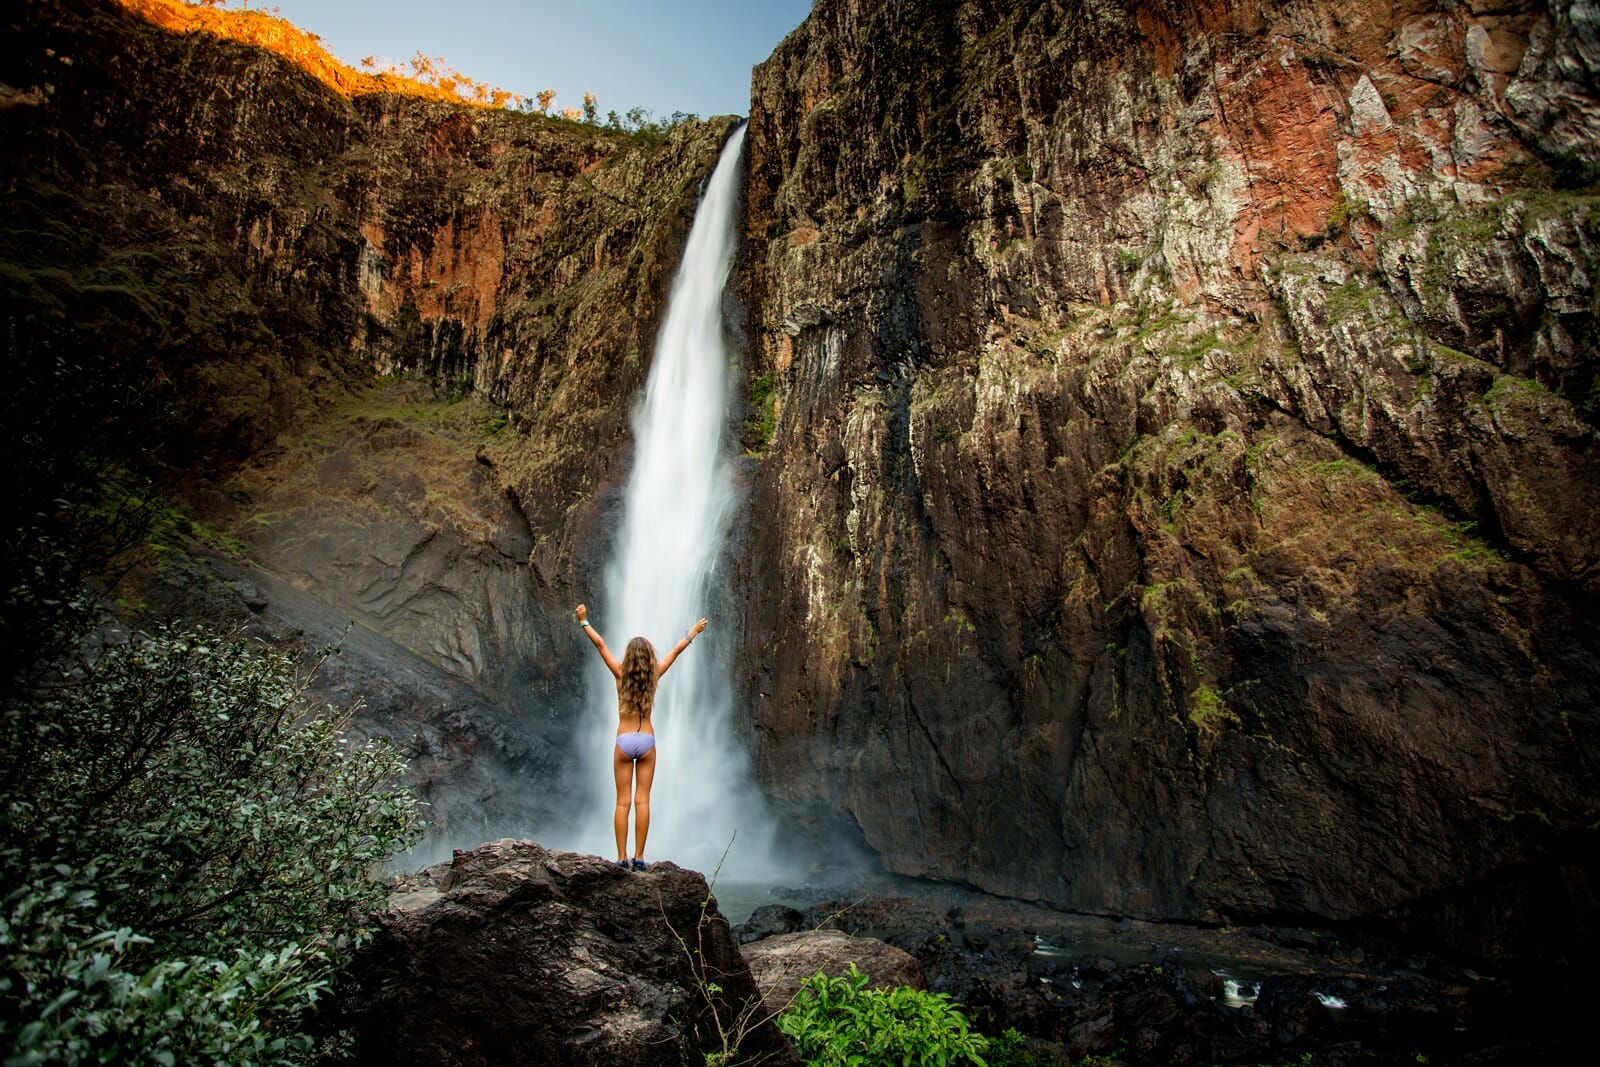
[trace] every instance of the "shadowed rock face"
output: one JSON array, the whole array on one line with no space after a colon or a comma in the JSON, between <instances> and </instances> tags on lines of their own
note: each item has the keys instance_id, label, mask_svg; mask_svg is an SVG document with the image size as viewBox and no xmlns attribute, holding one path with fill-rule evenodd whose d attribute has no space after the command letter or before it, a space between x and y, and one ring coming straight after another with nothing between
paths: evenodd
<instances>
[{"instance_id":1,"label":"shadowed rock face","mask_svg":"<svg viewBox=\"0 0 1600 1067\"><path fill-rule=\"evenodd\" d=\"M573 814L563 801L566 761L521 706L509 701L497 701L398 642L353 621L347 613L260 566L224 556L190 539L183 539L157 571L130 578L123 589L137 590L150 618L183 620L225 632L239 631L300 654L305 665L316 663L306 690L311 701L351 711L347 731L355 741L374 736L393 739L409 764L406 783L422 803L430 840L416 852L435 857L456 841L480 841L531 825L560 826ZM320 653L332 647L335 652L318 662Z\"/></svg>"},{"instance_id":2,"label":"shadowed rock face","mask_svg":"<svg viewBox=\"0 0 1600 1067\"><path fill-rule=\"evenodd\" d=\"M1083 909L1180 918L1403 916L1418 931L1438 920L1482 951L1513 950L1519 933L1485 923L1476 942L1449 895L1504 876L1500 886L1591 884L1575 841L1593 841L1596 752L1597 424L1595 140L1578 136L1600 99L1592 54L1559 27L1594 24L1590 3L1439 10L1359 4L823 3L755 74L747 267L756 411L746 438L759 454L738 565L749 671L741 680L763 780L789 809L834 833L859 833L891 868Z\"/></svg>"},{"instance_id":3,"label":"shadowed rock face","mask_svg":"<svg viewBox=\"0 0 1600 1067\"><path fill-rule=\"evenodd\" d=\"M352 988L343 996L341 1025L353 1027L357 1059L373 1064L522 1064L531 1063L698 1064L738 1046L726 1062L794 1063L786 1042L771 1025L756 1026L761 997L702 875L664 862L645 872L626 872L600 858L548 851L529 841L501 840L426 870L413 889L394 894L373 943L357 956Z\"/></svg>"}]
</instances>

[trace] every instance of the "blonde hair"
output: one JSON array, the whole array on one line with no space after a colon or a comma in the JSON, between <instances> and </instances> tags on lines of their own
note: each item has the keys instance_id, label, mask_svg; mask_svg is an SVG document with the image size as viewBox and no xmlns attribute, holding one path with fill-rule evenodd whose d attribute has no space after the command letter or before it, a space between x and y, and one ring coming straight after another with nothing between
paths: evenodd
<instances>
[{"instance_id":1,"label":"blonde hair","mask_svg":"<svg viewBox=\"0 0 1600 1067\"><path fill-rule=\"evenodd\" d=\"M657 680L656 657L651 643L641 636L632 638L627 645L621 666L618 688L620 710L624 713L632 712L638 716L640 726L650 716Z\"/></svg>"}]
</instances>

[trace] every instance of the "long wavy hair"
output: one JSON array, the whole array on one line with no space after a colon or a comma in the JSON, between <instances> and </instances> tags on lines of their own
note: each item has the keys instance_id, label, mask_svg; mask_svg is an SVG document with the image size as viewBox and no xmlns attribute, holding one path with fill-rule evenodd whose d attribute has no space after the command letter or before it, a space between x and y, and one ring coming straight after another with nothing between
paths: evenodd
<instances>
[{"instance_id":1,"label":"long wavy hair","mask_svg":"<svg viewBox=\"0 0 1600 1067\"><path fill-rule=\"evenodd\" d=\"M656 657L651 643L643 636L636 636L629 641L621 664L621 673L618 683L619 703L621 712L637 714L640 726L650 714L657 682Z\"/></svg>"}]
</instances>

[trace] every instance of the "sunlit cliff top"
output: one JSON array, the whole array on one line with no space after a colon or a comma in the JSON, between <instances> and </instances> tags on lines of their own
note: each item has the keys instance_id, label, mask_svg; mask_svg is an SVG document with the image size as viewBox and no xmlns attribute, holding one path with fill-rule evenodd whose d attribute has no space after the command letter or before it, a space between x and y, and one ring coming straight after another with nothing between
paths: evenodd
<instances>
[{"instance_id":1,"label":"sunlit cliff top","mask_svg":"<svg viewBox=\"0 0 1600 1067\"><path fill-rule=\"evenodd\" d=\"M521 104L521 96L475 81L449 68L444 61L419 54L408 63L414 76L408 76L397 66L378 70L370 57L362 65L375 67L372 72L359 70L340 61L324 48L318 35L300 29L282 17L261 10L227 9L215 3L190 3L183 0L115 0L124 9L160 27L180 33L205 32L263 47L289 60L347 98L374 93L399 93L437 100L496 107Z\"/></svg>"}]
</instances>

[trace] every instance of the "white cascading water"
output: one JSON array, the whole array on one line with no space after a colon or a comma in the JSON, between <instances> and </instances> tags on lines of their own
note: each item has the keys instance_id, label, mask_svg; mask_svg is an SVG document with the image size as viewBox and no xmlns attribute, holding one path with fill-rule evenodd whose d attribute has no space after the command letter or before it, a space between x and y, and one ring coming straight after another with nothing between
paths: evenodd
<instances>
[{"instance_id":1,"label":"white cascading water","mask_svg":"<svg viewBox=\"0 0 1600 1067\"><path fill-rule=\"evenodd\" d=\"M742 125L725 146L704 193L673 285L643 397L634 414L635 451L614 558L606 571L603 609L590 616L619 660L631 636L644 635L662 657L700 616L709 618L709 627L660 680L651 719L659 741L646 859L669 859L685 867L751 881L774 875L772 824L751 772L748 756L733 726L729 657L737 611L713 601L716 574L735 500L728 441L730 356L724 334L723 296L736 246L743 130ZM578 732L594 814L579 824L582 851L611 855L615 796L610 739L617 726L616 690L610 673L598 666L591 672L589 728Z\"/></svg>"}]
</instances>

